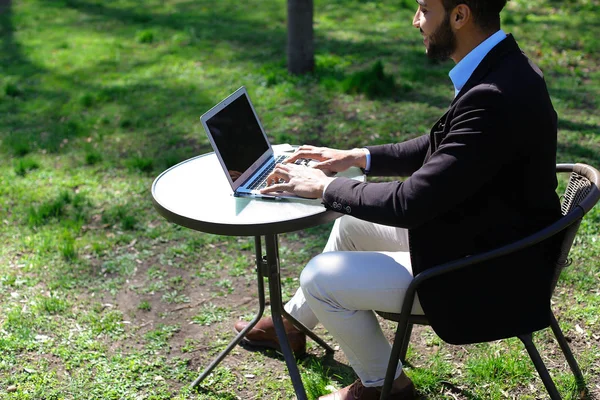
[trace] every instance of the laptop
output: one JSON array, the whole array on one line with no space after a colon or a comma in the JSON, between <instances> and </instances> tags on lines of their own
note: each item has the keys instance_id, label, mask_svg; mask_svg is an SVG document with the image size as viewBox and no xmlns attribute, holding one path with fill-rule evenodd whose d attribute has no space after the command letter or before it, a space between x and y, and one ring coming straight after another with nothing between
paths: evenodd
<instances>
[{"instance_id":1,"label":"laptop","mask_svg":"<svg viewBox=\"0 0 600 400\"><path fill-rule=\"evenodd\" d=\"M233 191L234 196L241 196L274 199L275 198L302 198L291 193L261 194L259 190L266 186L266 179L277 163L281 163L292 154L293 149L290 145L287 154L275 154L273 148L266 135L245 87L243 86L224 99L200 117L201 122L229 182Z\"/></svg>"}]
</instances>

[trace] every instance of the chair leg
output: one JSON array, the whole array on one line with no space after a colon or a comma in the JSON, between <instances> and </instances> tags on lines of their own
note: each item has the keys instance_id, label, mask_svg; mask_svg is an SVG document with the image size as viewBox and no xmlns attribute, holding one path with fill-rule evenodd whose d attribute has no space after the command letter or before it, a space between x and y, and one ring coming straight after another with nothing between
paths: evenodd
<instances>
[{"instance_id":1,"label":"chair leg","mask_svg":"<svg viewBox=\"0 0 600 400\"><path fill-rule=\"evenodd\" d=\"M531 333L527 334L518 336L525 346L528 353L539 375L543 382L545 387L549 394L552 400L560 400L562 399L546 367L542 360L538 351L533 342Z\"/></svg>"},{"instance_id":2,"label":"chair leg","mask_svg":"<svg viewBox=\"0 0 600 400\"><path fill-rule=\"evenodd\" d=\"M576 380L577 385L580 390L587 390L585 384L583 375L574 356L562 331L553 313L551 311L551 328L567 361Z\"/></svg>"},{"instance_id":3,"label":"chair leg","mask_svg":"<svg viewBox=\"0 0 600 400\"><path fill-rule=\"evenodd\" d=\"M402 343L400 351L400 360L404 363L406 363L406 356L411 337L413 326L413 324L409 323L406 328L405 334L404 334Z\"/></svg>"},{"instance_id":4,"label":"chair leg","mask_svg":"<svg viewBox=\"0 0 600 400\"><path fill-rule=\"evenodd\" d=\"M398 322L390 357L380 397L380 400L386 400L390 394L398 364L400 361L400 354L405 343L408 343L409 339L405 338L405 334L410 332L407 314L401 314Z\"/></svg>"}]
</instances>

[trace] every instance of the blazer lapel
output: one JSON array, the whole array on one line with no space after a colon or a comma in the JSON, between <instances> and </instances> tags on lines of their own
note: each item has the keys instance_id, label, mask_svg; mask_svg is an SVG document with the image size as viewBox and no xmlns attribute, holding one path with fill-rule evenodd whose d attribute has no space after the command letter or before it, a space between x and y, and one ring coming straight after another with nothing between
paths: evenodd
<instances>
[{"instance_id":1,"label":"blazer lapel","mask_svg":"<svg viewBox=\"0 0 600 400\"><path fill-rule=\"evenodd\" d=\"M451 106L455 104L457 100L480 82L494 66L498 64L499 60L509 54L517 51L521 51L512 34L508 34L506 38L499 43L485 56L458 94L452 101Z\"/></svg>"}]
</instances>

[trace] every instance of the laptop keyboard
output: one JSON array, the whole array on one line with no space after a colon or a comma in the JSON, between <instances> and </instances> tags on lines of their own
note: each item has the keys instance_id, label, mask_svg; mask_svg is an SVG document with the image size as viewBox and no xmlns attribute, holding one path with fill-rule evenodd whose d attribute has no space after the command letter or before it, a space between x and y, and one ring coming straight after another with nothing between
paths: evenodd
<instances>
[{"instance_id":1,"label":"laptop keyboard","mask_svg":"<svg viewBox=\"0 0 600 400\"><path fill-rule=\"evenodd\" d=\"M273 159L264 170L261 174L257 176L253 182L248 185L248 189L253 190L259 190L263 188L267 185L266 179L273 170L276 164L280 163L288 157L287 155L280 155Z\"/></svg>"}]
</instances>

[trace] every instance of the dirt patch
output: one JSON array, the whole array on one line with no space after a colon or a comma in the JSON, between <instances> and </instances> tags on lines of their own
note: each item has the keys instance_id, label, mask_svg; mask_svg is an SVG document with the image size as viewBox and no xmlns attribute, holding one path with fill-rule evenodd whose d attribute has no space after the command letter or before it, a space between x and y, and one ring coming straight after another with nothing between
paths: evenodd
<instances>
[{"instance_id":1,"label":"dirt patch","mask_svg":"<svg viewBox=\"0 0 600 400\"><path fill-rule=\"evenodd\" d=\"M153 248L154 256L137 265L135 270L121 290L113 297L106 296L102 301L121 311L126 321L125 328L130 334L128 339L115 342L111 350L117 353L135 349L141 350L148 344L145 336L163 326L177 326L168 340L168 346L161 348L157 353L166 357L187 360L187 369L199 375L234 337L233 324L237 319L251 319L258 309L256 279L252 271L234 278L226 268L214 272L210 279L203 281L197 277L197 268L166 267L161 269L161 280L167 282L175 278L184 283L176 291L187 300L182 303L168 303L164 297L169 289L158 290L154 292L145 290L151 283L152 268L160 264L160 256L177 243L163 243ZM261 381L267 377L274 381L289 379L283 357L277 351L246 348L237 346L221 363L219 367L227 367L235 377L236 385L235 394L241 399L261 398ZM426 368L430 358L439 352L441 345L447 360L457 369L451 375L459 376L470 351L470 346L448 346L439 342L429 326L414 326L411 342L413 358L409 367ZM340 385L351 382L355 377L342 351L338 351L330 358L316 343L309 341L308 355L303 361L316 360L329 370L331 376L344 377L340 380ZM542 356L551 371L568 371L560 350L557 345L555 350ZM444 387L445 395L455 399L475 398L472 388L448 384ZM220 320L202 325L195 320L201 311L208 308L228 310ZM582 351L599 344L565 332L569 338L572 349L576 357ZM587 382L590 390L590 399L600 399L600 378L593 377ZM510 397L515 398L533 395L529 388L522 387L510 392ZM395 324L380 319L386 335L391 341L394 334ZM293 240L289 241L281 240L281 248L286 247L293 252L301 248L301 244ZM228 292L224 295L214 288L216 283L224 280L231 281ZM315 331L334 347L338 347L329 334L319 325ZM248 261L249 268L253 268L254 250L245 250L241 253ZM176 391L192 382L173 381L168 383ZM297 276L297 271L292 268L281 272L288 277ZM212 244L212 250L226 252L227 248ZM188 263L196 266L202 263L194 259ZM285 390L281 389L280 398L286 398ZM147 307L140 309L141 302L147 303ZM128 250L135 252L135 245ZM267 308L265 315L270 315Z\"/></svg>"}]
</instances>

